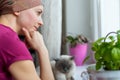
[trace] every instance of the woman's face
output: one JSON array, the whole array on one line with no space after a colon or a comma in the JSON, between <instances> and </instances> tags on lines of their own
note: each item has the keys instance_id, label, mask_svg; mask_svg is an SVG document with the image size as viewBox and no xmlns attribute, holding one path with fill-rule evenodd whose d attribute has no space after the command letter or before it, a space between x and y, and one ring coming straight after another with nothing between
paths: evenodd
<instances>
[{"instance_id":1,"label":"woman's face","mask_svg":"<svg viewBox=\"0 0 120 80\"><path fill-rule=\"evenodd\" d=\"M25 10L20 12L17 19L17 23L19 27L20 30L24 27L25 28L29 31L34 31L38 29L39 27L39 26L43 25L42 18L41 18L43 10L43 6L41 5L39 6ZM20 32L20 33L21 33L22 32Z\"/></svg>"}]
</instances>

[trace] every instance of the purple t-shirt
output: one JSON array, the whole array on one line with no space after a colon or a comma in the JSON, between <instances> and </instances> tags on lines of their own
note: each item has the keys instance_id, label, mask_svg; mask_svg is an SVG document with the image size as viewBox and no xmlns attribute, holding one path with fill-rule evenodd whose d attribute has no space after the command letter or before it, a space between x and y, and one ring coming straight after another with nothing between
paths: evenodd
<instances>
[{"instance_id":1,"label":"purple t-shirt","mask_svg":"<svg viewBox=\"0 0 120 80\"><path fill-rule=\"evenodd\" d=\"M33 60L31 55L30 54L30 53L25 45L19 38L16 32L15 32L11 29L8 27L1 24L0 25L0 80L13 80L12 76L9 71L9 66L13 63L17 61L24 60Z\"/></svg>"}]
</instances>

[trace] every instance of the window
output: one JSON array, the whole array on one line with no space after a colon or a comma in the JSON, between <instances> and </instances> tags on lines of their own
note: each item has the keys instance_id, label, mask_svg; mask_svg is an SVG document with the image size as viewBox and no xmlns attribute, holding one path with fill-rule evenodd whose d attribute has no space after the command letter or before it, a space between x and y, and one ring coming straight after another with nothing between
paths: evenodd
<instances>
[{"instance_id":1,"label":"window","mask_svg":"<svg viewBox=\"0 0 120 80\"><path fill-rule=\"evenodd\" d=\"M93 30L93 36L94 40L98 39L99 37L103 37L108 33L112 31L115 31L120 29L120 0L91 0L91 27Z\"/></svg>"},{"instance_id":2,"label":"window","mask_svg":"<svg viewBox=\"0 0 120 80\"><path fill-rule=\"evenodd\" d=\"M100 24L101 30L100 28L101 32L100 30L101 34L100 36L104 36L108 33L112 31L116 31L116 30L120 29L120 0L99 0L100 4L100 16L101 16L99 20L100 20Z\"/></svg>"}]
</instances>

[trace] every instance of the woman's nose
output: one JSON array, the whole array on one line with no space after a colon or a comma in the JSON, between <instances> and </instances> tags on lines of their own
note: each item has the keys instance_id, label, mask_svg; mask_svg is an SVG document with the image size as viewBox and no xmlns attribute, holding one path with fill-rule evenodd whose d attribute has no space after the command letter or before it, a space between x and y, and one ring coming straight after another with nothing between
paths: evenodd
<instances>
[{"instance_id":1,"label":"woman's nose","mask_svg":"<svg viewBox=\"0 0 120 80\"><path fill-rule=\"evenodd\" d=\"M40 17L38 21L39 26L42 26L43 25L43 21L41 17Z\"/></svg>"}]
</instances>

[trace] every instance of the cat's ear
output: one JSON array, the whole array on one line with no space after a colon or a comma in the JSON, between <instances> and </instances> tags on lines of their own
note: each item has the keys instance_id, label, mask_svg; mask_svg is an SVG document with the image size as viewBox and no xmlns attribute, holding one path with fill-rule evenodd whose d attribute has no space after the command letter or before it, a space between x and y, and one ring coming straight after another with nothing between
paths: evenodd
<instances>
[{"instance_id":1,"label":"cat's ear","mask_svg":"<svg viewBox=\"0 0 120 80\"><path fill-rule=\"evenodd\" d=\"M70 60L74 60L74 56L72 56L71 55Z\"/></svg>"},{"instance_id":2,"label":"cat's ear","mask_svg":"<svg viewBox=\"0 0 120 80\"><path fill-rule=\"evenodd\" d=\"M59 61L59 59L57 58L53 60L55 60L55 62Z\"/></svg>"}]
</instances>

